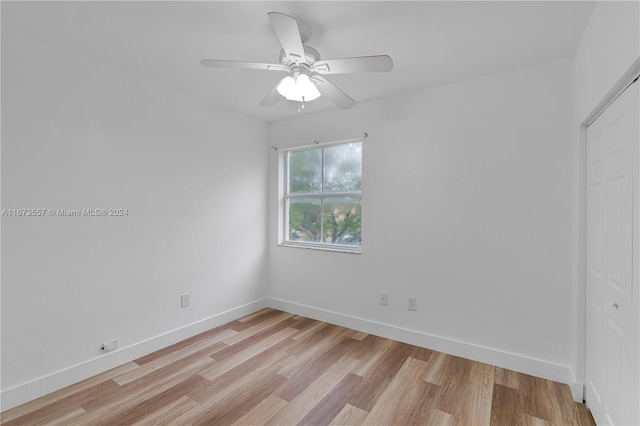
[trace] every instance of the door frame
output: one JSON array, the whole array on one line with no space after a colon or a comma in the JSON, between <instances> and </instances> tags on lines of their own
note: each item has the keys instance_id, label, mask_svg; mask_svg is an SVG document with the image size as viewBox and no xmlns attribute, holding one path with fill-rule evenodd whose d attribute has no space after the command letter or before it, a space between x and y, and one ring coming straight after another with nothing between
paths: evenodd
<instances>
[{"instance_id":1,"label":"door frame","mask_svg":"<svg viewBox=\"0 0 640 426\"><path fill-rule=\"evenodd\" d=\"M579 126L578 133L579 139L577 157L578 174L577 215L577 239L574 243L577 252L574 265L577 276L577 323L577 338L575 352L576 371L574 381L579 386L571 387L573 399L578 402L585 402L586 392L586 299L586 233L587 199L586 195L587 179L586 175L587 127L595 121L640 75L640 55L602 99L582 121ZM634 256L632 268L634 288L638 288L638 282L640 271L637 256ZM640 165L640 159L637 151L634 155L635 160L633 178L634 191L640 184L638 177L638 169ZM638 202L634 199L633 224L638 223ZM640 291L633 295L636 308L640 307ZM638 238L635 238L633 242L634 253L640 253ZM636 84L640 84L639 80Z\"/></svg>"}]
</instances>

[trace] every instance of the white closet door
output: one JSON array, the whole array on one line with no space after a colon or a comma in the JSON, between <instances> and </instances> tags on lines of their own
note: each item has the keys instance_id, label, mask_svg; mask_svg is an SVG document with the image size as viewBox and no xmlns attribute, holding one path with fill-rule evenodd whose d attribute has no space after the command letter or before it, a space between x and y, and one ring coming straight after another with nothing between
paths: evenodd
<instances>
[{"instance_id":1,"label":"white closet door","mask_svg":"<svg viewBox=\"0 0 640 426\"><path fill-rule=\"evenodd\" d=\"M638 173L638 145L640 137L639 85L636 81L587 128L587 191L586 328L586 400L597 424L640 425L639 403L640 399L640 365L638 310L638 270L637 253L638 230L637 199L639 192Z\"/></svg>"}]
</instances>

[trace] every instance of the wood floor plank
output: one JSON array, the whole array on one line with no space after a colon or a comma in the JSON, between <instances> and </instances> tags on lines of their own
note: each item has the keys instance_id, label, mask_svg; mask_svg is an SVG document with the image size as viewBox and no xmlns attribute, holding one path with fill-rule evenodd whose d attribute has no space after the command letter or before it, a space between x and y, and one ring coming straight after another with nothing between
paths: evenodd
<instances>
[{"instance_id":1,"label":"wood floor plank","mask_svg":"<svg viewBox=\"0 0 640 426\"><path fill-rule=\"evenodd\" d=\"M275 374L267 367L265 370L255 374L250 379L246 378L239 382L230 384L224 391L217 387L210 387L204 392L198 392L188 396L199 404L187 412L179 416L174 419L176 425L191 425L200 423L202 419L209 419L214 417L223 415L225 410L224 400L234 400L240 395L258 384L258 386L263 386L260 381L265 379L277 381L279 383L285 379ZM244 405L244 409L233 422L247 413L252 407ZM272 382L269 386L273 386Z\"/></svg>"},{"instance_id":2,"label":"wood floor plank","mask_svg":"<svg viewBox=\"0 0 640 426\"><path fill-rule=\"evenodd\" d=\"M296 424L302 420L318 403L321 400L352 370L359 364L358 360L347 357L343 357L337 362L328 368L326 372L320 376L306 387L303 391L287 404L286 408L279 411L267 424L274 425L283 425Z\"/></svg>"},{"instance_id":3,"label":"wood floor plank","mask_svg":"<svg viewBox=\"0 0 640 426\"><path fill-rule=\"evenodd\" d=\"M287 354L287 350L295 341L286 338L268 348L263 347L259 353L211 380L208 386L201 390L190 394L191 398L198 402L199 406L177 419L182 424L192 424L197 423L204 419L209 419L219 416L229 415L225 406L238 401L247 391L257 387L267 387L269 396L278 386L285 379L276 375L276 371L292 360L292 356ZM243 411L237 414L241 417L251 406L244 404ZM265 385L260 381L264 378L271 378L269 383ZM249 394L249 398L256 398Z\"/></svg>"},{"instance_id":4,"label":"wood floor plank","mask_svg":"<svg viewBox=\"0 0 640 426\"><path fill-rule=\"evenodd\" d=\"M531 416L527 414L521 413L520 415L520 419L518 423L519 425L526 426L548 426L549 424L550 423L545 420Z\"/></svg>"},{"instance_id":5,"label":"wood floor plank","mask_svg":"<svg viewBox=\"0 0 640 426\"><path fill-rule=\"evenodd\" d=\"M287 318L274 324L270 324L270 326L251 335L250 338L241 340L228 346L224 350L217 352L213 358L219 361L223 361L229 358L233 358L237 354L245 351L253 346L256 342L271 338L275 334L285 329L298 330L290 326L294 321L289 318Z\"/></svg>"},{"instance_id":6,"label":"wood floor plank","mask_svg":"<svg viewBox=\"0 0 640 426\"><path fill-rule=\"evenodd\" d=\"M47 399L48 404L42 406L37 399L33 410L29 411L28 407L23 407L19 410L20 416L6 416L3 412L1 416L3 426L28 425L52 422L59 418L65 418L89 401L99 398L103 395L107 395L120 389L112 379L106 381L102 381L88 388L81 388L73 393L63 392L64 397L59 399L55 398L51 394Z\"/></svg>"},{"instance_id":7,"label":"wood floor plank","mask_svg":"<svg viewBox=\"0 0 640 426\"><path fill-rule=\"evenodd\" d=\"M389 345L385 345L385 349L382 353L380 357L376 356L376 362L364 373L367 380L367 385L363 392L353 396L351 400L347 401L348 403L366 411L371 411L374 406L387 387L393 380L404 364L412 351L413 347L399 342L391 341ZM356 371L361 372L358 368Z\"/></svg>"},{"instance_id":8,"label":"wood floor plank","mask_svg":"<svg viewBox=\"0 0 640 426\"><path fill-rule=\"evenodd\" d=\"M0 418L3 425L27 414L32 414L36 411L42 409L49 412L53 405L59 405L60 401L65 400L69 405L77 404L76 398L86 398L86 393L91 392L90 389L100 385L110 386L114 384L111 379L124 372L129 371L139 367L136 363L130 362L67 387L32 401L27 404L20 405L11 409L2 412Z\"/></svg>"},{"instance_id":9,"label":"wood floor plank","mask_svg":"<svg viewBox=\"0 0 640 426\"><path fill-rule=\"evenodd\" d=\"M190 392L192 392L196 389L204 387L209 382L198 375L191 375L162 392L153 396L144 399L137 404L131 406L127 409L119 412L115 415L111 415L106 419L110 424L129 425L138 422L145 417L167 405L171 404L184 397Z\"/></svg>"},{"instance_id":10,"label":"wood floor plank","mask_svg":"<svg viewBox=\"0 0 640 426\"><path fill-rule=\"evenodd\" d=\"M42 422L42 424L46 424L49 426L66 426L69 422L86 414L86 411L80 407L79 407L74 410L70 411L64 415L56 416L56 418L50 422Z\"/></svg>"},{"instance_id":11,"label":"wood floor plank","mask_svg":"<svg viewBox=\"0 0 640 426\"><path fill-rule=\"evenodd\" d=\"M366 379L350 372L321 400L317 404L300 422L300 424L309 425L328 424L342 411L347 404L346 402L351 400L365 389L366 385Z\"/></svg>"},{"instance_id":12,"label":"wood floor plank","mask_svg":"<svg viewBox=\"0 0 640 426\"><path fill-rule=\"evenodd\" d=\"M115 391L103 394L101 398L90 401L81 405L87 412L87 416L93 421L114 416L149 398L168 390L188 377L216 363L209 355L218 345L227 346L218 341L212 346L173 362L133 381L121 386Z\"/></svg>"},{"instance_id":13,"label":"wood floor plank","mask_svg":"<svg viewBox=\"0 0 640 426\"><path fill-rule=\"evenodd\" d=\"M308 327L314 325L317 321L310 318L303 317L297 316L299 315L294 315L291 319L294 321L290 327L295 328L302 331ZM294 336L291 338L295 338L295 334Z\"/></svg>"},{"instance_id":14,"label":"wood floor plank","mask_svg":"<svg viewBox=\"0 0 640 426\"><path fill-rule=\"evenodd\" d=\"M191 398L201 405L191 412L185 422L191 422L199 415L210 412L212 407L220 404L225 398L234 396L243 389L251 386L257 378L275 374L282 366L291 361L292 356L287 354L286 349L292 344L293 340L287 339L243 363L233 369L211 381L206 388L188 394Z\"/></svg>"},{"instance_id":15,"label":"wood floor plank","mask_svg":"<svg viewBox=\"0 0 640 426\"><path fill-rule=\"evenodd\" d=\"M341 327L325 323L320 323L321 327L317 328L311 325L308 331L306 330L299 334L292 336L298 343L289 351L292 355L305 356L309 353L319 355L340 341L345 341L348 331Z\"/></svg>"},{"instance_id":16,"label":"wood floor plank","mask_svg":"<svg viewBox=\"0 0 640 426\"><path fill-rule=\"evenodd\" d=\"M457 424L456 419L453 415L435 409L432 410L428 419L425 425L428 426L452 426Z\"/></svg>"},{"instance_id":17,"label":"wood floor plank","mask_svg":"<svg viewBox=\"0 0 640 426\"><path fill-rule=\"evenodd\" d=\"M306 363L313 359L321 358L323 354L331 350L340 342L344 340L346 333L338 327L328 326L317 330L312 334L307 334L304 339L298 339L299 343L296 350L290 351L294 357L294 361L283 367L278 373L284 377L289 378L293 377Z\"/></svg>"},{"instance_id":18,"label":"wood floor plank","mask_svg":"<svg viewBox=\"0 0 640 426\"><path fill-rule=\"evenodd\" d=\"M195 375L197 371L216 362L208 357L198 359L187 358L187 361L181 360L179 367L171 365L141 378L136 381L123 386L117 391L82 406L88 413L81 417L77 420L68 424L82 426L89 424L108 423L108 419L115 417L152 398L172 388L186 379Z\"/></svg>"},{"instance_id":19,"label":"wood floor plank","mask_svg":"<svg viewBox=\"0 0 640 426\"><path fill-rule=\"evenodd\" d=\"M459 401L463 400L467 401L470 394L469 388L471 369L474 363L471 361L463 358L447 355L446 357L447 361L444 370L445 377L442 384L439 396L437 408L439 410L456 416L457 420L460 420L459 414L462 409Z\"/></svg>"},{"instance_id":20,"label":"wood floor plank","mask_svg":"<svg viewBox=\"0 0 640 426\"><path fill-rule=\"evenodd\" d=\"M301 331L292 337L292 339L297 340L301 340L305 339L310 335L317 333L319 330L332 328L332 326L324 322L320 321L316 321L311 324L303 329L299 330Z\"/></svg>"},{"instance_id":21,"label":"wood floor plank","mask_svg":"<svg viewBox=\"0 0 640 426\"><path fill-rule=\"evenodd\" d=\"M548 421L554 418L560 413L556 412L554 402L550 398L549 389L548 385L550 382L540 378L522 374L518 374L519 386L519 396L522 412L536 418L542 419Z\"/></svg>"},{"instance_id":22,"label":"wood floor plank","mask_svg":"<svg viewBox=\"0 0 640 426\"><path fill-rule=\"evenodd\" d=\"M208 356L212 355L226 348L227 344L220 344L221 341L228 337L239 333L232 330L225 330L217 335L207 340L197 341L194 343L180 348L162 357L142 365L137 368L128 371L114 377L113 380L120 385L126 384L146 375L151 373L156 370L190 355L209 349Z\"/></svg>"},{"instance_id":23,"label":"wood floor plank","mask_svg":"<svg viewBox=\"0 0 640 426\"><path fill-rule=\"evenodd\" d=\"M395 343L391 340L369 335L362 342L362 354L354 354L354 356L362 361L360 365L354 373L364 377L369 377L379 364L381 359L388 354L389 349Z\"/></svg>"},{"instance_id":24,"label":"wood floor plank","mask_svg":"<svg viewBox=\"0 0 640 426\"><path fill-rule=\"evenodd\" d=\"M230 425L249 412L251 408L259 404L272 394L273 389L279 387L286 379L272 372L273 373L262 375L252 380L251 384L237 388L233 395L228 395L218 403L214 404L206 403L212 407L197 418L193 425Z\"/></svg>"},{"instance_id":25,"label":"wood floor plank","mask_svg":"<svg viewBox=\"0 0 640 426\"><path fill-rule=\"evenodd\" d=\"M364 333L273 309L267 308L198 335L76 384L0 414L0 425L82 425L212 425L302 424L315 425L339 424L422 425L574 425L594 426L593 419L584 405L573 402L569 386Z\"/></svg>"},{"instance_id":26,"label":"wood floor plank","mask_svg":"<svg viewBox=\"0 0 640 426\"><path fill-rule=\"evenodd\" d=\"M198 373L203 377L209 380L212 380L273 346L297 332L298 330L288 327L248 347L234 356L227 358L223 361L218 362L214 364L209 368Z\"/></svg>"},{"instance_id":27,"label":"wood floor plank","mask_svg":"<svg viewBox=\"0 0 640 426\"><path fill-rule=\"evenodd\" d=\"M331 426L341 426L358 425L363 423L369 413L366 411L360 409L349 404L346 404L343 408L329 424Z\"/></svg>"},{"instance_id":28,"label":"wood floor plank","mask_svg":"<svg viewBox=\"0 0 640 426\"><path fill-rule=\"evenodd\" d=\"M300 366L296 373L290 378L285 385L276 391L276 395L285 400L291 401L295 398L320 376L323 374L344 356L347 352L346 340L352 340L342 334L340 339L332 346Z\"/></svg>"},{"instance_id":29,"label":"wood floor plank","mask_svg":"<svg viewBox=\"0 0 640 426\"><path fill-rule=\"evenodd\" d=\"M366 333L354 330L351 330L347 333L348 337L349 337L356 340L361 341L366 337L369 335Z\"/></svg>"},{"instance_id":30,"label":"wood floor plank","mask_svg":"<svg viewBox=\"0 0 640 426\"><path fill-rule=\"evenodd\" d=\"M406 425L423 425L432 423L432 419L438 419L441 417L435 408L438 400L441 387L437 385L424 381L421 385L422 396L412 405ZM454 416L450 415L455 420Z\"/></svg>"},{"instance_id":31,"label":"wood floor plank","mask_svg":"<svg viewBox=\"0 0 640 426\"><path fill-rule=\"evenodd\" d=\"M280 312L282 312L274 309L268 308L264 308L253 313L245 316L237 320L237 321L242 322L249 322L258 319L258 322L262 320L267 316L271 314L276 314Z\"/></svg>"},{"instance_id":32,"label":"wood floor plank","mask_svg":"<svg viewBox=\"0 0 640 426\"><path fill-rule=\"evenodd\" d=\"M275 414L286 406L288 402L273 395L270 395L258 404L233 423L235 426L258 425L271 419Z\"/></svg>"},{"instance_id":33,"label":"wood floor plank","mask_svg":"<svg viewBox=\"0 0 640 426\"><path fill-rule=\"evenodd\" d=\"M506 426L515 425L520 422L520 416L522 412L522 407L518 390L500 384L494 383L491 413L491 426Z\"/></svg>"},{"instance_id":34,"label":"wood floor plank","mask_svg":"<svg viewBox=\"0 0 640 426\"><path fill-rule=\"evenodd\" d=\"M495 374L494 372L495 383L516 389L518 389L518 374L513 371L498 367L495 367Z\"/></svg>"},{"instance_id":35,"label":"wood floor plank","mask_svg":"<svg viewBox=\"0 0 640 426\"><path fill-rule=\"evenodd\" d=\"M446 365L448 356L443 353L438 352L433 354L427 361L429 365L427 371L424 376L422 380L441 386L444 382L446 374Z\"/></svg>"},{"instance_id":36,"label":"wood floor plank","mask_svg":"<svg viewBox=\"0 0 640 426\"><path fill-rule=\"evenodd\" d=\"M280 312L275 315L267 320L259 323L251 327L247 328L242 331L237 333L222 340L226 344L230 346L242 341L268 329L274 325L280 323L285 320L290 318L294 315L284 312Z\"/></svg>"},{"instance_id":37,"label":"wood floor plank","mask_svg":"<svg viewBox=\"0 0 640 426\"><path fill-rule=\"evenodd\" d=\"M136 421L132 426L153 426L173 423L176 418L196 407L198 404L189 397L185 395L166 405L152 412Z\"/></svg>"},{"instance_id":38,"label":"wood floor plank","mask_svg":"<svg viewBox=\"0 0 640 426\"><path fill-rule=\"evenodd\" d=\"M220 333L228 337L238 332L229 326L231 324L226 324L201 333L197 335L174 344L134 360L137 365L141 366L167 356L170 356L180 349L197 343L202 341L215 342L220 341L219 337Z\"/></svg>"},{"instance_id":39,"label":"wood floor plank","mask_svg":"<svg viewBox=\"0 0 640 426\"><path fill-rule=\"evenodd\" d=\"M573 424L578 425L584 425L595 426L595 422L591 414L587 408L585 404L579 404L572 401L572 408L573 414L572 418Z\"/></svg>"},{"instance_id":40,"label":"wood floor plank","mask_svg":"<svg viewBox=\"0 0 640 426\"><path fill-rule=\"evenodd\" d=\"M570 389L568 385L550 381L546 381L546 385L548 390L548 403L552 408L553 415L550 421L554 423L560 422L565 425L577 425L581 424L584 414L587 410L585 404L576 404L573 400Z\"/></svg>"},{"instance_id":41,"label":"wood floor plank","mask_svg":"<svg viewBox=\"0 0 640 426\"><path fill-rule=\"evenodd\" d=\"M411 405L419 405L419 401L426 390L425 389L428 385L422 379L428 367L427 362L409 357L380 397L365 420L364 425L388 425L396 423L401 424L406 423L411 416Z\"/></svg>"},{"instance_id":42,"label":"wood floor plank","mask_svg":"<svg viewBox=\"0 0 640 426\"><path fill-rule=\"evenodd\" d=\"M431 350L424 348L418 347L414 347L410 355L413 358L428 362L433 357L435 352Z\"/></svg>"},{"instance_id":43,"label":"wood floor plank","mask_svg":"<svg viewBox=\"0 0 640 426\"><path fill-rule=\"evenodd\" d=\"M470 424L474 422L481 424L490 424L491 420L492 401L493 395L495 366L476 362L472 364L468 380L467 397L468 404L459 404L455 409L453 413L457 418L460 424Z\"/></svg>"}]
</instances>

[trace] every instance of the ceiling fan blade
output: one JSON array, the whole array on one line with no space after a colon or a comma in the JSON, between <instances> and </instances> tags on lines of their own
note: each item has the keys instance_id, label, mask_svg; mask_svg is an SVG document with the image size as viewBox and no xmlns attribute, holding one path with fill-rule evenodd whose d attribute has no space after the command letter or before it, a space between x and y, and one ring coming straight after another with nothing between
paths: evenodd
<instances>
[{"instance_id":1,"label":"ceiling fan blade","mask_svg":"<svg viewBox=\"0 0 640 426\"><path fill-rule=\"evenodd\" d=\"M201 65L208 67L235 68L248 69L266 70L285 71L289 72L289 69L279 64L274 64L240 61L217 60L209 59L205 59L201 60Z\"/></svg>"},{"instance_id":2,"label":"ceiling fan blade","mask_svg":"<svg viewBox=\"0 0 640 426\"><path fill-rule=\"evenodd\" d=\"M305 62L305 55L298 25L294 18L285 14L277 12L269 12L268 16L279 40L287 56L293 57L299 62Z\"/></svg>"},{"instance_id":3,"label":"ceiling fan blade","mask_svg":"<svg viewBox=\"0 0 640 426\"><path fill-rule=\"evenodd\" d=\"M343 109L348 109L355 105L356 101L354 100L330 82L323 77L319 75L315 74L313 78L316 82L318 90L322 96L326 96L328 98L338 106Z\"/></svg>"},{"instance_id":4,"label":"ceiling fan blade","mask_svg":"<svg viewBox=\"0 0 640 426\"><path fill-rule=\"evenodd\" d=\"M393 61L388 55L378 55L374 56L354 57L349 58L324 60L314 62L312 70L322 74L360 73L369 72L389 72L393 67Z\"/></svg>"},{"instance_id":5,"label":"ceiling fan blade","mask_svg":"<svg viewBox=\"0 0 640 426\"><path fill-rule=\"evenodd\" d=\"M282 96L277 92L277 88L280 83L285 77L284 78L278 81L278 82L265 97L260 103L260 105L265 106L272 106L276 104Z\"/></svg>"}]
</instances>

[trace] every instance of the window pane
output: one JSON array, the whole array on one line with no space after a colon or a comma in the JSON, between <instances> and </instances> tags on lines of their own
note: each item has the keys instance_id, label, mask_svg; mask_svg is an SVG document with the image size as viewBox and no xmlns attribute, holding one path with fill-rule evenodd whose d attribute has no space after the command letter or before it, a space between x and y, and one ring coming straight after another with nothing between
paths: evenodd
<instances>
[{"instance_id":1,"label":"window pane","mask_svg":"<svg viewBox=\"0 0 640 426\"><path fill-rule=\"evenodd\" d=\"M289 193L317 193L321 191L322 168L322 149L307 149L309 150L294 151L289 153Z\"/></svg>"},{"instance_id":2,"label":"window pane","mask_svg":"<svg viewBox=\"0 0 640 426\"><path fill-rule=\"evenodd\" d=\"M357 197L329 197L324 199L323 211L324 215L324 232L323 239L325 243L334 244L352 245L361 246L361 199Z\"/></svg>"},{"instance_id":3,"label":"window pane","mask_svg":"<svg viewBox=\"0 0 640 426\"><path fill-rule=\"evenodd\" d=\"M325 155L325 192L344 192L361 191L362 181L362 142L353 142L334 146L326 147L324 151Z\"/></svg>"},{"instance_id":4,"label":"window pane","mask_svg":"<svg viewBox=\"0 0 640 426\"><path fill-rule=\"evenodd\" d=\"M304 198L289 199L289 241L317 242L321 242L321 222L322 218L321 211L321 201L318 199Z\"/></svg>"}]
</instances>

